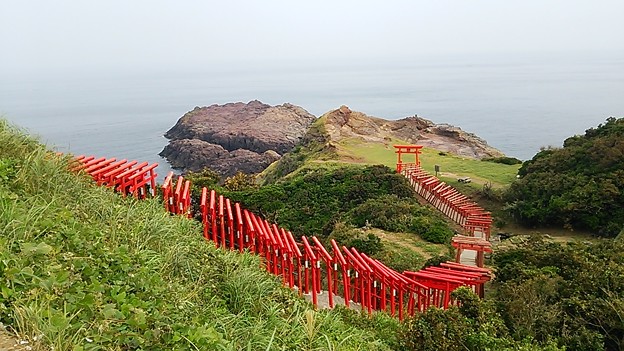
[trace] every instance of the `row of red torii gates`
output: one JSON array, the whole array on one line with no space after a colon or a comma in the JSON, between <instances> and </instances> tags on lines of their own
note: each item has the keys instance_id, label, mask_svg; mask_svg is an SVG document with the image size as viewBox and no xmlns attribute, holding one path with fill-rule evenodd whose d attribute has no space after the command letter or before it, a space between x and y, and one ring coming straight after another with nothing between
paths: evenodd
<instances>
[{"instance_id":1,"label":"row of red torii gates","mask_svg":"<svg viewBox=\"0 0 624 351\"><path fill-rule=\"evenodd\" d=\"M216 247L259 255L266 270L279 277L284 285L310 296L313 304L318 305L320 296L327 300L327 307L333 308L336 303L341 303L348 307L355 305L371 314L373 310L385 311L402 319L406 316L423 311L432 306L446 308L456 303L451 296L451 292L462 285L468 287L483 297L483 285L492 278L490 269L465 265L458 262L444 262L438 267L429 267L416 272L408 271L399 273L382 262L352 248L348 248L332 240L324 245L316 236L296 238L291 232L275 223L271 223L211 189L203 188L199 199L191 199L191 183L182 176L175 177L170 171L161 187L157 188L155 168L157 164L90 156L77 156L71 166L72 171L88 173L98 185L109 187L122 194L140 199L161 196L166 212L191 218L192 202L198 201L203 227L203 235L206 240L212 242ZM465 237L454 243L460 252L465 242L473 239Z\"/></svg>"},{"instance_id":2,"label":"row of red torii gates","mask_svg":"<svg viewBox=\"0 0 624 351\"><path fill-rule=\"evenodd\" d=\"M406 177L412 186L419 195L453 221L463 228L464 235L458 235L453 238L452 244L456 249L456 261L460 262L462 251L467 250L472 250L476 252L476 264L479 268L484 266L484 252L492 252L490 239L492 220L491 213L485 210L468 197L457 190L421 168L419 155L423 146L417 145L394 145L397 158L396 171ZM403 158L405 154L414 156L414 162L404 162Z\"/></svg>"}]
</instances>

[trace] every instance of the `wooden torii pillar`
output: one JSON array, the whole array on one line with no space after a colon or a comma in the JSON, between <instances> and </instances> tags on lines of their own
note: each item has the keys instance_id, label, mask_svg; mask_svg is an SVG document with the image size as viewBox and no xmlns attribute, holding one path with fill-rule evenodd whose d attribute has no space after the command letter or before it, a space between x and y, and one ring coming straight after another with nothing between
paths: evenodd
<instances>
[{"instance_id":1,"label":"wooden torii pillar","mask_svg":"<svg viewBox=\"0 0 624 351\"><path fill-rule=\"evenodd\" d=\"M420 164L419 155L422 153L421 150L424 147L420 145L394 145L395 151L397 154L397 162L396 169L397 173L401 173L404 168L404 166L408 165L412 165L419 166ZM402 156L404 154L413 154L415 157L415 163L403 163Z\"/></svg>"}]
</instances>

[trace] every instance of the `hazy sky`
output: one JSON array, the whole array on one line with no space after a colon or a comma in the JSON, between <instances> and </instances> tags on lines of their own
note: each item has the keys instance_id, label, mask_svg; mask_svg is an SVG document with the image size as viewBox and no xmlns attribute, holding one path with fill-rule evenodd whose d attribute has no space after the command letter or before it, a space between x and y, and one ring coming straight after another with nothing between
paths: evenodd
<instances>
[{"instance_id":1,"label":"hazy sky","mask_svg":"<svg viewBox=\"0 0 624 351\"><path fill-rule=\"evenodd\" d=\"M416 58L422 55L433 55L560 51L624 51L624 0L522 0L437 0L375 1L317 0L313 1L279 0L252 1L232 0L208 1L116 0L96 1L74 0L0 0L0 70L24 70L60 67L157 67L260 60L306 60Z\"/></svg>"}]
</instances>

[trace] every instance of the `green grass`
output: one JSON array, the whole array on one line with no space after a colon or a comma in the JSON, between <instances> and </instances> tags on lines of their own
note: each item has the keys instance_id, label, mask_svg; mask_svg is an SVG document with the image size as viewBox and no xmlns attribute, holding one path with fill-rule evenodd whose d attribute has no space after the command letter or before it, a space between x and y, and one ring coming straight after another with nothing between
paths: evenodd
<instances>
[{"instance_id":1,"label":"green grass","mask_svg":"<svg viewBox=\"0 0 624 351\"><path fill-rule=\"evenodd\" d=\"M263 270L258 257L215 249L203 240L198 222L167 215L159 201L125 199L105 188L96 187L88 177L75 175L67 171L69 158L61 158L0 120L0 266L0 321L29 341L34 350L291 350L377 350L390 348L374 328L360 329L350 320L346 322L339 311L317 310Z\"/></svg>"},{"instance_id":2,"label":"green grass","mask_svg":"<svg viewBox=\"0 0 624 351\"><path fill-rule=\"evenodd\" d=\"M417 235L406 233L391 232L378 229L372 229L372 233L380 237L383 244L383 250L374 256L390 267L394 267L397 271L403 271L407 270L414 271L420 270L427 260L432 257L448 254L448 246L444 244L436 244L425 241Z\"/></svg>"},{"instance_id":3,"label":"green grass","mask_svg":"<svg viewBox=\"0 0 624 351\"><path fill-rule=\"evenodd\" d=\"M439 165L441 170L441 179L453 185L457 182L457 177L471 177L473 181L473 187L479 187L490 181L494 187L503 187L509 185L515 178L520 165L508 165L461 157L447 153L443 156L440 151L428 148L423 148L420 158L422 168L435 175L435 165ZM375 143L370 143L357 139L345 139L340 142L340 157L347 159L352 158L354 162L358 162L374 164L383 164L393 168L396 166L397 158L392 145L407 143L398 139L388 140L385 144ZM413 156L404 156L404 162L413 162Z\"/></svg>"}]
</instances>

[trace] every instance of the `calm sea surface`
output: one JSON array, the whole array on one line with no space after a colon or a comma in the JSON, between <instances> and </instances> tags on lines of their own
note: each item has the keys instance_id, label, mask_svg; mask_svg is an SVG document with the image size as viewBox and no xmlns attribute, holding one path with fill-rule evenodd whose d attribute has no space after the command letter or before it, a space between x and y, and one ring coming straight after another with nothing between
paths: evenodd
<instances>
[{"instance_id":1,"label":"calm sea surface","mask_svg":"<svg viewBox=\"0 0 624 351\"><path fill-rule=\"evenodd\" d=\"M486 57L427 59L417 61L326 64L311 62L298 64L216 65L193 69L80 70L61 72L0 72L0 115L27 130L60 151L137 159L161 163L160 173L167 171L166 162L157 155L168 142L162 135L186 112L198 106L257 99L272 105L287 102L299 105L318 116L343 104L370 115L390 119L417 115L441 123L453 124L482 137L491 145L514 157L529 159L543 146L560 146L565 138L603 122L610 116L624 116L624 55L527 55L523 57Z\"/></svg>"}]
</instances>

